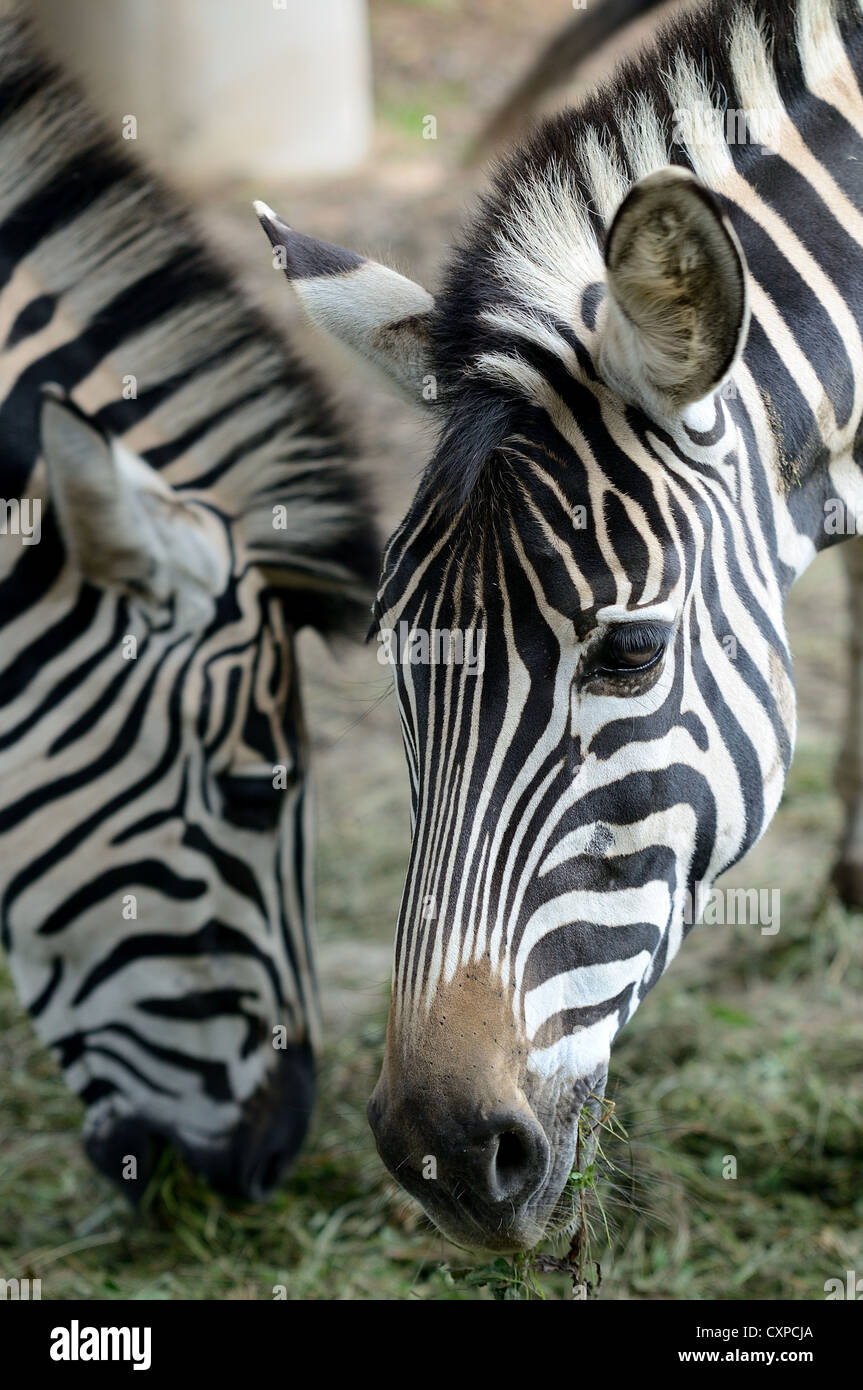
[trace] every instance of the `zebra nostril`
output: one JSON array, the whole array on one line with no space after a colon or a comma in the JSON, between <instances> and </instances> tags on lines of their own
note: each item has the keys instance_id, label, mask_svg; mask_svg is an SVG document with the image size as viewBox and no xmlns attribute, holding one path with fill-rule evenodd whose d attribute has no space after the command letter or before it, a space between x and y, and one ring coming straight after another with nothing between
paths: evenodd
<instances>
[{"instance_id":1,"label":"zebra nostril","mask_svg":"<svg viewBox=\"0 0 863 1390\"><path fill-rule=\"evenodd\" d=\"M544 1133L535 1120L520 1116L477 1136L469 1149L465 1174L479 1199L487 1201L522 1203L529 1199L544 1182L549 1167L549 1145Z\"/></svg>"},{"instance_id":2,"label":"zebra nostril","mask_svg":"<svg viewBox=\"0 0 863 1390\"><path fill-rule=\"evenodd\" d=\"M508 1188L512 1183L521 1184L525 1167L529 1162L530 1156L523 1137L519 1132L507 1131L499 1136L496 1153L492 1161L497 1185L502 1189Z\"/></svg>"}]
</instances>

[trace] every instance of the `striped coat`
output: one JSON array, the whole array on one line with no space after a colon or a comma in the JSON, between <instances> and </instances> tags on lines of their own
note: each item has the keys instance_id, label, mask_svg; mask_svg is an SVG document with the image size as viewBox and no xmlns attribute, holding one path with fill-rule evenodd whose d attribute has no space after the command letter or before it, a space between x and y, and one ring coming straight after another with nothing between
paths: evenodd
<instances>
[{"instance_id":1,"label":"striped coat","mask_svg":"<svg viewBox=\"0 0 863 1390\"><path fill-rule=\"evenodd\" d=\"M369 1111L382 1158L445 1232L464 1244L520 1250L561 1218L560 1194L574 1162L586 1162L615 1037L676 953L721 872L740 859L767 827L781 795L795 737L795 697L783 611L788 588L818 551L854 533L863 501L860 449L863 389L863 10L857 0L716 0L667 28L654 50L627 66L583 105L548 121L501 169L462 238L437 299L389 270L300 236L266 213L295 292L316 320L379 366L403 393L437 413L440 441L409 513L389 543L374 614L392 660L413 794L414 834L396 936L394 983L383 1069ZM863 779L858 776L855 854L860 865ZM863 766L858 712L853 766Z\"/></svg>"},{"instance_id":2,"label":"striped coat","mask_svg":"<svg viewBox=\"0 0 863 1390\"><path fill-rule=\"evenodd\" d=\"M164 1144L171 1141L224 1191L260 1196L271 1188L303 1137L313 1096L317 1009L314 976L306 745L294 644L296 628L353 626L378 554L368 510L343 433L317 383L203 248L191 218L168 191L130 159L120 133L104 131L72 85L45 62L19 16L0 22L0 472L4 522L0 545L0 931L19 994L85 1105L84 1140L93 1161L131 1192L141 1191Z\"/></svg>"}]
</instances>

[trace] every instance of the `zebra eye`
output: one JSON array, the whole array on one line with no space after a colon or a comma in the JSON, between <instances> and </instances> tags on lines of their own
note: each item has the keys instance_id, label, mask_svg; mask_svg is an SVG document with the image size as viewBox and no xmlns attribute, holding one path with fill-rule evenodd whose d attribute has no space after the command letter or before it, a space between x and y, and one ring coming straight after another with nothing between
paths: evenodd
<instances>
[{"instance_id":1,"label":"zebra eye","mask_svg":"<svg viewBox=\"0 0 863 1390\"><path fill-rule=\"evenodd\" d=\"M646 670L659 661L666 648L668 637L668 630L656 624L625 623L609 631L598 651L594 668L599 673L625 673Z\"/></svg>"},{"instance_id":2,"label":"zebra eye","mask_svg":"<svg viewBox=\"0 0 863 1390\"><path fill-rule=\"evenodd\" d=\"M224 774L217 779L222 795L222 809L224 817L229 822L247 829L260 830L273 829L278 825L284 803L281 789L273 786L272 777Z\"/></svg>"}]
</instances>

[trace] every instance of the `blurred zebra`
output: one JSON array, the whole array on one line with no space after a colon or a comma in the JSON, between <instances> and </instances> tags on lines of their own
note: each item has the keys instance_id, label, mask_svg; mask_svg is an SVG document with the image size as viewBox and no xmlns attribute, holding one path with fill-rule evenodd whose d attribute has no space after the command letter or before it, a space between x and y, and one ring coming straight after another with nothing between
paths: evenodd
<instances>
[{"instance_id":1,"label":"blurred zebra","mask_svg":"<svg viewBox=\"0 0 863 1390\"><path fill-rule=\"evenodd\" d=\"M317 1006L313 963L307 756L293 635L305 623L328 632L362 614L379 557L366 501L351 467L349 451L317 384L204 249L189 217L163 187L127 157L120 132L106 133L69 82L44 60L20 16L0 22L0 517L0 931L18 993L85 1106L84 1143L95 1164L139 1193L169 1140L222 1191L259 1197L272 1187L303 1138L313 1097Z\"/></svg>"},{"instance_id":2,"label":"blurred zebra","mask_svg":"<svg viewBox=\"0 0 863 1390\"><path fill-rule=\"evenodd\" d=\"M579 75L580 68L601 48L635 22L660 10L669 12L679 0L591 0L573 8L574 12L540 51L523 75L485 121L470 151L472 161L488 155L497 148L514 141L549 96Z\"/></svg>"},{"instance_id":3,"label":"blurred zebra","mask_svg":"<svg viewBox=\"0 0 863 1390\"><path fill-rule=\"evenodd\" d=\"M382 1073L368 1110L383 1160L445 1232L461 1243L509 1250L527 1247L563 1215L559 1198L574 1162L590 1158L590 1113L603 1093L613 1039L674 956L721 872L741 858L767 827L781 795L795 737L795 696L783 613L786 592L818 551L863 530L863 6L859 0L711 0L581 106L550 121L503 167L457 252L436 305L421 288L371 263L298 237L267 213L268 235L284 245L291 283L312 316L384 368L415 401L437 401L442 435L409 513L388 545L374 614L392 655L413 795L414 837L397 930L393 990ZM863 703L858 672L847 738L849 831L843 855L852 878L863 866ZM463 654L469 633L483 636L481 662L447 660L438 635L460 633ZM760 926L777 929L771 906Z\"/></svg>"}]
</instances>

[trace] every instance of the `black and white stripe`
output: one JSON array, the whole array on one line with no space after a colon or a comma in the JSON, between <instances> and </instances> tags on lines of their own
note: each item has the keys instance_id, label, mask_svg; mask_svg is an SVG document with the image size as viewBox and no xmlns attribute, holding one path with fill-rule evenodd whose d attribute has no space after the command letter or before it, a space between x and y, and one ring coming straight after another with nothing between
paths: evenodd
<instances>
[{"instance_id":1,"label":"black and white stripe","mask_svg":"<svg viewBox=\"0 0 863 1390\"><path fill-rule=\"evenodd\" d=\"M375 614L381 630L483 630L484 669L398 661L394 672L414 799L413 843L397 932L392 1003L384 1066L369 1112L384 1161L446 1231L462 1242L508 1249L531 1245L549 1221L576 1152L579 1108L603 1089L613 1039L679 949L691 904L756 842L776 810L793 747L796 705L782 608L790 584L820 549L840 538L825 527L824 500L840 497L854 516L863 502L858 441L863 413L863 11L856 0L718 0L667 29L659 44L581 106L550 121L502 167L456 254L434 307L406 318L383 275L371 309L374 266L346 267L322 289L312 266L294 276L302 302L328 328L364 351L420 401L436 395L441 439L409 513L388 546ZM437 1181L427 1181L427 1157L437 1156Z\"/></svg>"},{"instance_id":2,"label":"black and white stripe","mask_svg":"<svg viewBox=\"0 0 863 1390\"><path fill-rule=\"evenodd\" d=\"M104 131L71 85L44 61L19 16L0 22L0 459L3 498L38 501L43 515L38 545L10 533L0 539L0 929L18 991L86 1106L85 1139L94 1161L133 1191L145 1182L160 1145L169 1139L226 1191L258 1194L270 1188L303 1137L312 1097L317 1014L313 963L307 761L293 634L304 623L328 631L361 615L377 555L369 515L343 436L317 384L204 249L188 215L159 183L130 160L119 134Z\"/></svg>"}]
</instances>

